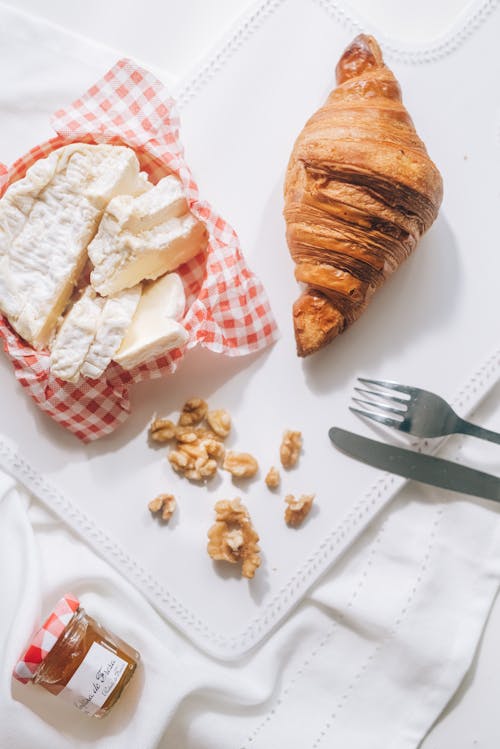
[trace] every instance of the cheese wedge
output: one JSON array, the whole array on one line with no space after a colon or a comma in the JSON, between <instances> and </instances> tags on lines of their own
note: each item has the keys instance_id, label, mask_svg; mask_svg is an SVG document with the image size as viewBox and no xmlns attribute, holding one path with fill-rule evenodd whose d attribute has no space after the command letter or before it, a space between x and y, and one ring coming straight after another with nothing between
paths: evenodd
<instances>
[{"instance_id":1,"label":"cheese wedge","mask_svg":"<svg viewBox=\"0 0 500 749\"><path fill-rule=\"evenodd\" d=\"M72 307L66 315L53 343L50 358L50 369L53 375L62 380L73 383L77 382L80 376L80 371L95 337L101 314L105 304L105 299L96 295L93 289L88 287L80 298Z\"/></svg>"},{"instance_id":2,"label":"cheese wedge","mask_svg":"<svg viewBox=\"0 0 500 749\"><path fill-rule=\"evenodd\" d=\"M99 294L106 296L133 286L145 279L155 279L172 270L206 249L208 236L206 227L189 212L181 183L172 175L163 179L149 191L136 198L123 195L111 200L104 214L97 233L89 247L89 256L94 266L91 276L91 283Z\"/></svg>"},{"instance_id":3,"label":"cheese wedge","mask_svg":"<svg viewBox=\"0 0 500 749\"><path fill-rule=\"evenodd\" d=\"M178 274L172 273L162 277L154 282L144 283L141 298L131 325L128 330L118 351L113 359L126 369L131 369L146 361L154 358L174 348L183 347L187 342L189 337L187 331L177 320L182 317L185 306L185 296L182 282Z\"/></svg>"},{"instance_id":4,"label":"cheese wedge","mask_svg":"<svg viewBox=\"0 0 500 749\"><path fill-rule=\"evenodd\" d=\"M186 300L183 282L178 274L174 272L165 275L154 281L143 282L143 295L141 299L141 315L146 322L146 314L151 322L159 317L163 319L168 318L178 321L183 317L186 304Z\"/></svg>"},{"instance_id":5,"label":"cheese wedge","mask_svg":"<svg viewBox=\"0 0 500 749\"><path fill-rule=\"evenodd\" d=\"M104 208L112 198L124 192L139 195L147 190L150 184L140 172L137 157L130 148L119 146L75 143L53 151L48 157L37 161L27 172L24 178L10 185L0 202L0 312L4 313L15 330L36 349L47 347L59 317L66 306L87 258L87 248L95 233Z\"/></svg>"},{"instance_id":6,"label":"cheese wedge","mask_svg":"<svg viewBox=\"0 0 500 749\"><path fill-rule=\"evenodd\" d=\"M66 314L52 345L50 360L50 371L60 379L76 384L81 376L96 379L104 373L122 342L135 314L141 295L141 286L126 290L113 297L105 298L98 295L89 285Z\"/></svg>"},{"instance_id":7,"label":"cheese wedge","mask_svg":"<svg viewBox=\"0 0 500 749\"><path fill-rule=\"evenodd\" d=\"M118 350L132 321L141 297L141 285L125 290L113 297L106 298L99 318L95 336L86 355L79 373L84 377L96 379L102 375Z\"/></svg>"}]
</instances>

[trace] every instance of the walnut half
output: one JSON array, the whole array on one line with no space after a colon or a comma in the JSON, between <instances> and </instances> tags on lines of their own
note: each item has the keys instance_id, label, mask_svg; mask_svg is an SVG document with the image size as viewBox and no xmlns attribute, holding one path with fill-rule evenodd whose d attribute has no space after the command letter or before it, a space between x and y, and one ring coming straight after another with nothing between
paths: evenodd
<instances>
[{"instance_id":1,"label":"walnut half","mask_svg":"<svg viewBox=\"0 0 500 749\"><path fill-rule=\"evenodd\" d=\"M178 424L181 426L192 426L201 422L206 416L208 409L207 403L202 398L190 398L184 405L179 418Z\"/></svg>"},{"instance_id":2,"label":"walnut half","mask_svg":"<svg viewBox=\"0 0 500 749\"><path fill-rule=\"evenodd\" d=\"M176 434L176 427L171 420L160 418L158 419L154 419L150 426L149 433L151 439L156 442L163 443L172 440Z\"/></svg>"},{"instance_id":3,"label":"walnut half","mask_svg":"<svg viewBox=\"0 0 500 749\"><path fill-rule=\"evenodd\" d=\"M250 453L239 453L232 451L227 451L224 460L222 467L231 473L233 477L238 479L245 478L252 478L258 472L258 462Z\"/></svg>"},{"instance_id":4,"label":"walnut half","mask_svg":"<svg viewBox=\"0 0 500 749\"><path fill-rule=\"evenodd\" d=\"M210 557L215 560L222 560L234 564L241 564L242 577L253 578L256 570L261 565L260 550L258 545L259 537L253 526L248 511L238 498L231 501L227 500L218 501L215 506L216 520L209 530L207 550Z\"/></svg>"},{"instance_id":5,"label":"walnut half","mask_svg":"<svg viewBox=\"0 0 500 749\"><path fill-rule=\"evenodd\" d=\"M285 430L280 448L280 459L284 468L292 468L297 464L302 447L302 436L301 431Z\"/></svg>"},{"instance_id":6,"label":"walnut half","mask_svg":"<svg viewBox=\"0 0 500 749\"><path fill-rule=\"evenodd\" d=\"M176 508L176 502L175 497L171 494L159 494L156 498L149 502L148 507L152 514L161 513L162 520L168 521L173 514Z\"/></svg>"},{"instance_id":7,"label":"walnut half","mask_svg":"<svg viewBox=\"0 0 500 749\"><path fill-rule=\"evenodd\" d=\"M211 429L220 437L224 439L228 436L231 429L231 418L228 412L224 409L217 409L215 410L208 411L206 419Z\"/></svg>"},{"instance_id":8,"label":"walnut half","mask_svg":"<svg viewBox=\"0 0 500 749\"><path fill-rule=\"evenodd\" d=\"M293 495L288 495L284 498L288 506L285 510L285 520L288 525L294 527L299 526L310 512L315 495L311 494L312 495L303 495L296 501Z\"/></svg>"},{"instance_id":9,"label":"walnut half","mask_svg":"<svg viewBox=\"0 0 500 749\"><path fill-rule=\"evenodd\" d=\"M173 468L190 480L197 481L201 481L213 477L217 470L217 461L210 455L215 453L215 447L221 444L214 440L199 440L195 442L179 443L177 449L171 450L167 457Z\"/></svg>"}]
</instances>

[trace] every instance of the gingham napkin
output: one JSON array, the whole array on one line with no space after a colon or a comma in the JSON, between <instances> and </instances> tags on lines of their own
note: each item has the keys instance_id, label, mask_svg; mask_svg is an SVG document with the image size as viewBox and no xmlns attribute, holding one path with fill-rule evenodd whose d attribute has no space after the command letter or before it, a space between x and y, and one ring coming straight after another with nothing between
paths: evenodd
<instances>
[{"instance_id":1,"label":"gingham napkin","mask_svg":"<svg viewBox=\"0 0 500 749\"><path fill-rule=\"evenodd\" d=\"M57 111L51 120L57 137L33 148L8 169L0 164L0 197L11 182L22 177L35 160L46 156L54 149L75 141L91 143L121 143L135 149L142 168L154 182L169 172L175 173L183 184L191 211L206 224L209 234L208 257L199 256L180 268L187 295L187 312L183 322L189 333L188 349L199 343L212 351L234 356L255 352L269 345L276 337L277 329L264 288L245 263L235 231L207 202L200 199L198 188L186 162L179 136L179 122L174 103L162 83L150 73L123 58L83 95L67 108ZM49 372L49 355L45 352L36 352L16 335L4 318L0 317L0 333L5 349L13 364L17 379L42 410L86 443L110 433L127 418L130 409L129 390L133 383L160 377L173 371L186 350L175 349L128 372L113 363L99 380L82 380L75 386L57 379Z\"/></svg>"}]
</instances>

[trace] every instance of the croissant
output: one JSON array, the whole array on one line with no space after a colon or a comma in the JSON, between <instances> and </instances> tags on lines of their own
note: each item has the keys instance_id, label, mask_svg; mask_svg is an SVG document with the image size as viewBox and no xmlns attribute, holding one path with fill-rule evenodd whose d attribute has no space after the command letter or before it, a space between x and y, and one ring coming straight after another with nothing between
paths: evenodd
<instances>
[{"instance_id":1,"label":"croissant","mask_svg":"<svg viewBox=\"0 0 500 749\"><path fill-rule=\"evenodd\" d=\"M429 157L402 102L399 84L383 61L380 48L373 37L362 34L356 37L343 54L336 68L337 87L330 94L324 106L309 119L294 145L285 180L285 216L289 250L296 265L295 278L307 286L292 308L298 356L308 356L339 335L361 315L374 292L414 249L419 239L436 218L442 198L442 181L439 171Z\"/></svg>"}]
</instances>

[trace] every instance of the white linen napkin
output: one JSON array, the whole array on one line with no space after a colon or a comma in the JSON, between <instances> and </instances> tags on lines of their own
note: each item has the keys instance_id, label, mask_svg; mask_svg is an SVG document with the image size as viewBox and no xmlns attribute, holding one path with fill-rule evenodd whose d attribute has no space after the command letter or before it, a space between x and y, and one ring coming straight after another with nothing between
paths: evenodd
<instances>
[{"instance_id":1,"label":"white linen napkin","mask_svg":"<svg viewBox=\"0 0 500 749\"><path fill-rule=\"evenodd\" d=\"M500 579L500 523L496 505L410 485L265 642L238 662L222 663L202 654L157 614L141 595L10 478L0 473L0 653L0 746L10 749L89 747L100 749L168 749L266 749L277 746L299 749L339 746L343 749L409 749L417 746L457 688L470 665ZM106 721L94 721L66 706L40 688L12 683L11 670L33 629L60 594L68 590L79 596L85 608L142 653L142 665L127 691ZM1 133L7 144L5 158L14 157L32 145L34 126L38 140L48 135L47 114L62 101L68 101L114 62L117 54L0 8L0 58L4 74L0 88ZM490 399L479 417L495 424L494 399ZM468 456L478 463L485 460L482 449L471 447ZM37 69L36 90L30 71Z\"/></svg>"},{"instance_id":2,"label":"white linen napkin","mask_svg":"<svg viewBox=\"0 0 500 749\"><path fill-rule=\"evenodd\" d=\"M8 477L1 475L0 569L1 619L0 745L14 749L75 747L212 749L343 746L352 749L379 749L416 747L457 688L469 666L500 579L500 523L495 509L469 500L433 498L434 490L407 486L391 507L364 535L340 564L336 565L273 635L252 653L234 664L220 663L204 655L161 619L137 591ZM33 629L61 593L73 591L88 611L141 651L142 664L128 691L106 720L92 722L39 688L11 682L10 671Z\"/></svg>"}]
</instances>

